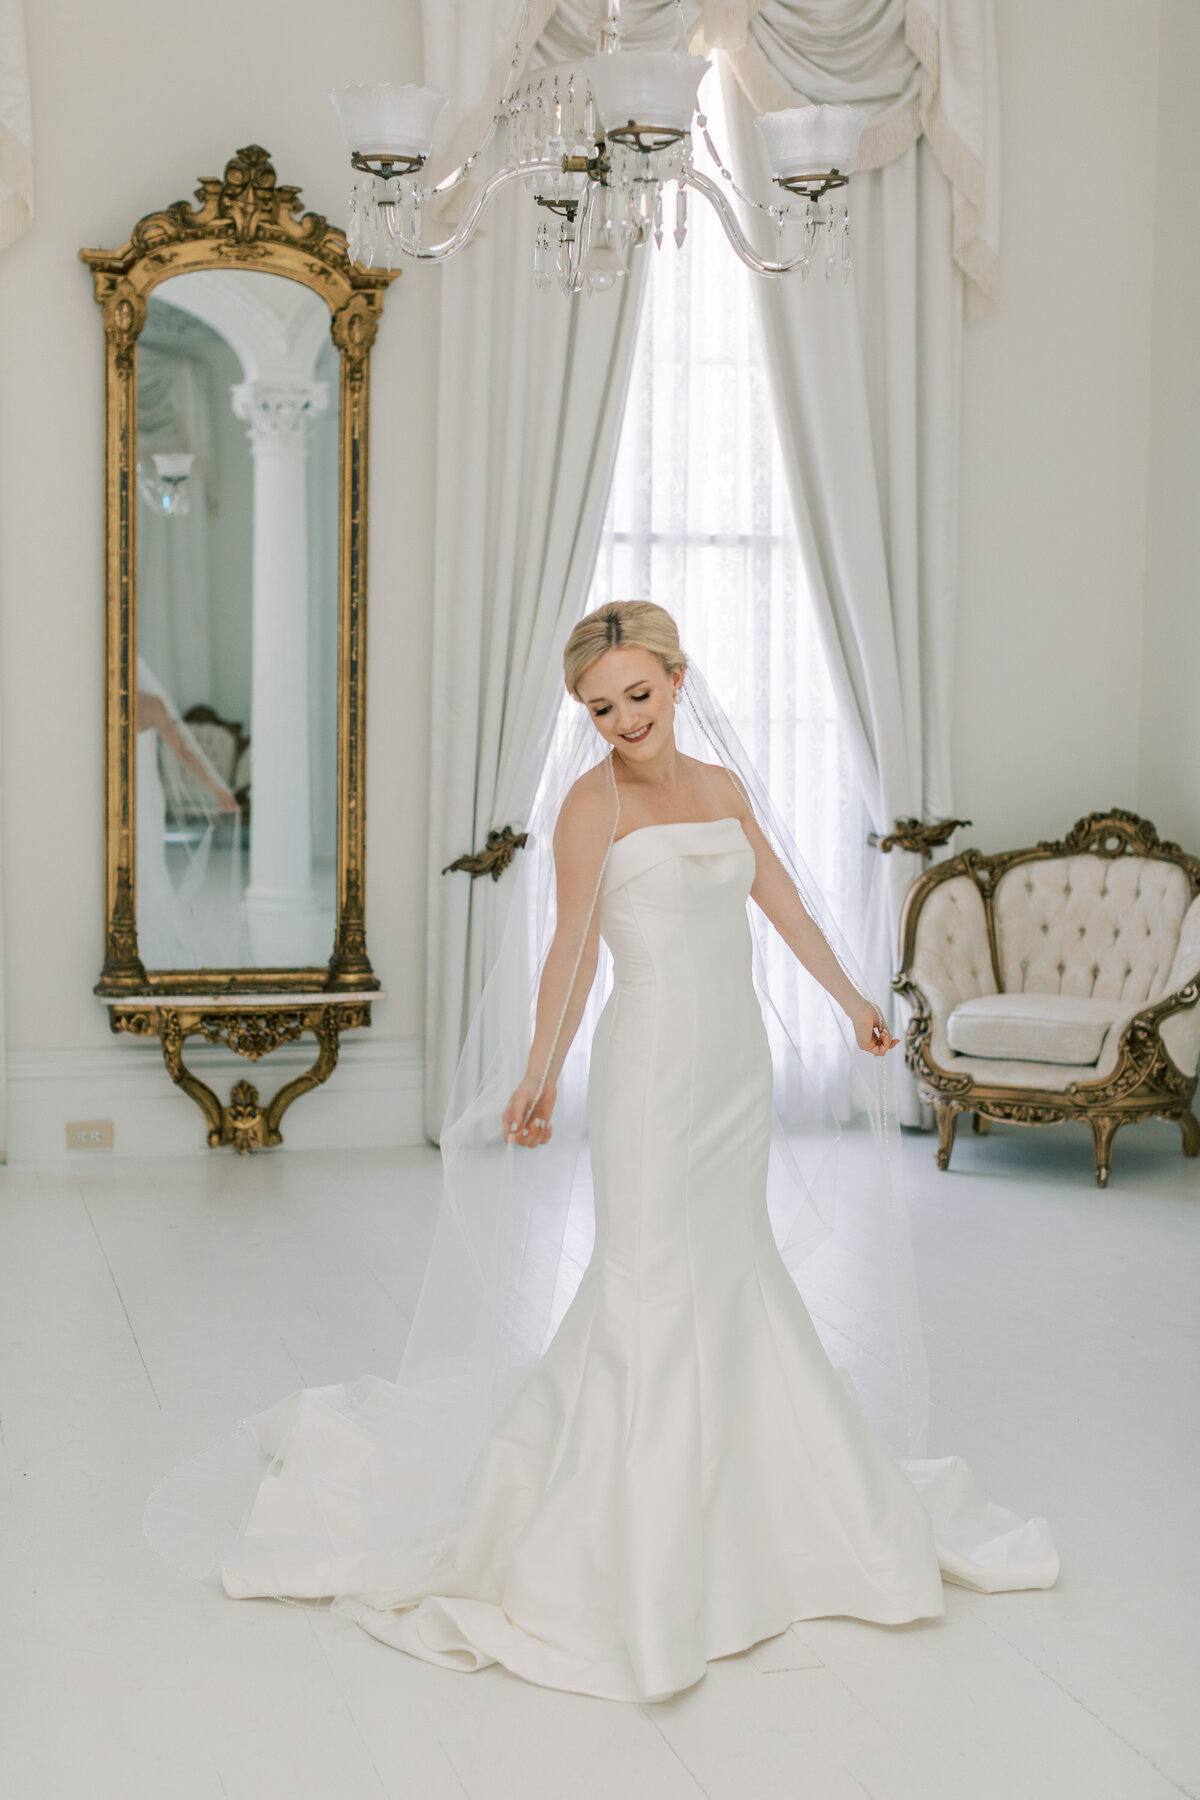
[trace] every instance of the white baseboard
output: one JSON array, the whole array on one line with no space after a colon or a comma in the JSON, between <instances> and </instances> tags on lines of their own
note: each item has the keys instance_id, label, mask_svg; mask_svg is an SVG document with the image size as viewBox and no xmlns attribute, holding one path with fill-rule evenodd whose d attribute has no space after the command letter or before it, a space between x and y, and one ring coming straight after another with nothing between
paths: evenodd
<instances>
[{"instance_id":1,"label":"white baseboard","mask_svg":"<svg viewBox=\"0 0 1200 1800\"><path fill-rule=\"evenodd\" d=\"M122 1156L189 1154L206 1148L206 1123L198 1107L171 1082L157 1040L140 1043L124 1038L106 1047L8 1052L8 1152L10 1162L58 1161L68 1154L66 1126L69 1121L111 1120L114 1152ZM343 1039L337 1069L324 1085L298 1098L281 1123L285 1149L384 1147L423 1143L423 1045L419 1039L376 1038L356 1033ZM315 1060L315 1042L307 1038L282 1047L255 1064L221 1047L188 1045L186 1063L225 1100L235 1080L250 1079L265 1100ZM108 1155L113 1152L72 1150L72 1160Z\"/></svg>"}]
</instances>

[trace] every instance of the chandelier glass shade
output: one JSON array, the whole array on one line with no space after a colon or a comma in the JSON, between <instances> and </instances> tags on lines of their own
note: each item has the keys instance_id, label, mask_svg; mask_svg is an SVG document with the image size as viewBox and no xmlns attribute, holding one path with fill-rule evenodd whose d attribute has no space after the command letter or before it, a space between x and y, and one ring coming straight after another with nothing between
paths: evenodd
<instances>
[{"instance_id":1,"label":"chandelier glass shade","mask_svg":"<svg viewBox=\"0 0 1200 1800\"><path fill-rule=\"evenodd\" d=\"M136 474L139 490L145 503L161 516L182 516L190 511L188 481L195 458L193 453L180 452L152 453L153 472L149 471L142 462L138 462Z\"/></svg>"},{"instance_id":2,"label":"chandelier glass shade","mask_svg":"<svg viewBox=\"0 0 1200 1800\"><path fill-rule=\"evenodd\" d=\"M845 184L856 165L859 138L863 127L861 110L846 104L803 107L759 115L754 122L764 142L773 181L793 191L810 193Z\"/></svg>"},{"instance_id":3,"label":"chandelier glass shade","mask_svg":"<svg viewBox=\"0 0 1200 1800\"><path fill-rule=\"evenodd\" d=\"M710 64L703 57L671 52L617 52L596 55L581 64L579 72L593 97L599 133L610 143L622 142L640 150L664 148L688 135L697 109L698 87Z\"/></svg>"},{"instance_id":4,"label":"chandelier glass shade","mask_svg":"<svg viewBox=\"0 0 1200 1800\"><path fill-rule=\"evenodd\" d=\"M621 49L615 0L608 0L598 54L576 62L544 66L519 74L524 48L518 40L508 85L485 139L460 166L433 187L421 180L446 97L432 89L391 83L355 84L332 93L356 177L351 192L347 247L356 262L394 267L405 259L443 262L466 247L494 196L518 181L531 189L539 212L533 235L533 277L540 290L557 285L564 294L609 289L626 272L632 251L652 237L659 246L668 230L680 246L686 234L689 190L716 210L733 251L756 273L778 277L823 259L827 279L850 270L849 215L844 196L826 197L845 186L854 167L865 113L852 106L809 106L761 115L756 121L779 198L765 205L740 189L714 144L696 98L709 62L683 51ZM456 229L436 243L427 242L423 216L460 185L470 195ZM734 197L771 235L776 255L761 254L743 228ZM482 181L471 172L497 135L504 147L497 169ZM699 133L718 178L695 166L695 133Z\"/></svg>"},{"instance_id":5,"label":"chandelier glass shade","mask_svg":"<svg viewBox=\"0 0 1200 1800\"><path fill-rule=\"evenodd\" d=\"M408 84L384 83L354 83L331 94L348 147L359 161L355 164L369 172L375 167L411 171L421 168L429 156L438 119L448 101L438 91Z\"/></svg>"}]
</instances>

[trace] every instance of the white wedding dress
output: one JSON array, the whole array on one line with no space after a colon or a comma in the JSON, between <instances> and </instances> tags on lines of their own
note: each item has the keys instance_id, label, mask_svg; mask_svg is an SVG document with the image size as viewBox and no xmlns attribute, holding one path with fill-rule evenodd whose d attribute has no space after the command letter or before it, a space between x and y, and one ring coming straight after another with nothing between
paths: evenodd
<instances>
[{"instance_id":1,"label":"white wedding dress","mask_svg":"<svg viewBox=\"0 0 1200 1800\"><path fill-rule=\"evenodd\" d=\"M771 1055L752 978L748 901L756 859L737 820L643 826L613 844L604 876L599 925L614 958L614 985L593 1040L588 1112L596 1224L593 1257L552 1341L497 1423L475 1468L460 1530L425 1590L371 1605L354 1504L381 1383L355 1409L321 1391L295 1396L275 1435L276 1459L221 1576L230 1595L338 1595L336 1606L381 1640L433 1662L468 1670L495 1661L538 1684L621 1700L659 1700L696 1682L711 1659L739 1651L801 1619L837 1614L892 1624L943 1612L942 1573L983 1588L1049 1585L1058 1564L1044 1521L1024 1521L984 1502L958 1460L900 1468L866 1424L849 1385L830 1363L773 1238L765 1200L772 1111ZM335 1559L281 1573L280 1544L311 1541L314 1481L325 1496L347 1495L344 1514L323 1521L340 1547Z\"/></svg>"}]
</instances>

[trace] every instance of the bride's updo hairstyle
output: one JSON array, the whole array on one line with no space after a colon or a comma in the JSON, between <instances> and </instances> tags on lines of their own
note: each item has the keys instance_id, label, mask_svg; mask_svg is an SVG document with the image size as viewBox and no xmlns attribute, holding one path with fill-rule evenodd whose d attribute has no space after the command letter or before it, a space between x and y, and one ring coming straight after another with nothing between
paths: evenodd
<instances>
[{"instance_id":1,"label":"bride's updo hairstyle","mask_svg":"<svg viewBox=\"0 0 1200 1800\"><path fill-rule=\"evenodd\" d=\"M667 673L687 669L687 659L681 648L676 623L665 609L650 601L631 600L611 602L584 616L573 629L564 650L564 679L568 691L578 700L577 685L588 667L609 650L620 647L642 649L658 657Z\"/></svg>"}]
</instances>

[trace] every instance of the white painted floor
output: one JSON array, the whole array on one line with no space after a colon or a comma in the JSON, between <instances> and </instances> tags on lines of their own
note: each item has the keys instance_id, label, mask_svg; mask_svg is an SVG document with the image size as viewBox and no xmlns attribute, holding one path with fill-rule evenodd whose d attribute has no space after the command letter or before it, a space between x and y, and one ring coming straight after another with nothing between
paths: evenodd
<instances>
[{"instance_id":1,"label":"white painted floor","mask_svg":"<svg viewBox=\"0 0 1200 1800\"><path fill-rule=\"evenodd\" d=\"M1197 1486L1200 1475L1200 1164L1183 1161L1175 1128L1158 1124L1120 1134L1109 1191L1094 1189L1087 1136L1071 1128L960 1139L949 1175L935 1172L929 1137L906 1140L935 1397L934 1450L963 1452L997 1500L1052 1519L1065 1567L1056 1591L980 1598L951 1588L945 1621L899 1628L821 1621L716 1665L693 1691L644 1708L538 1690L495 1668L464 1676L409 1660L335 1617L269 1602L231 1603L160 1562L140 1535L143 1497L168 1466L295 1387L394 1370L422 1260L439 1168L432 1152L210 1154L193 1159L87 1161L0 1174L0 1405L4 1526L0 1558L0 1793L8 1800L664 1800L1154 1800L1200 1793Z\"/></svg>"}]
</instances>

